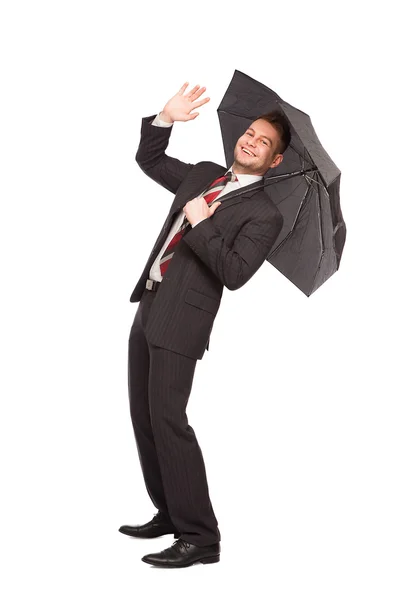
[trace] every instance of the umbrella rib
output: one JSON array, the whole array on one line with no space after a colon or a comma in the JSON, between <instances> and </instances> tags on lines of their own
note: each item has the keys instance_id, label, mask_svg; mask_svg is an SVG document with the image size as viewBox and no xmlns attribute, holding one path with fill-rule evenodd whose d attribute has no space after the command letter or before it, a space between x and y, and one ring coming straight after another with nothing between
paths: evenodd
<instances>
[{"instance_id":1,"label":"umbrella rib","mask_svg":"<svg viewBox=\"0 0 400 600\"><path fill-rule=\"evenodd\" d=\"M292 233L296 225L299 215L300 212L306 199L306 198L309 194L310 189L310 185L308 185L304 194L302 200L300 204L295 218L291 229L288 235Z\"/></svg>"},{"instance_id":2,"label":"umbrella rib","mask_svg":"<svg viewBox=\"0 0 400 600\"><path fill-rule=\"evenodd\" d=\"M266 179L267 182L276 180L285 179L299 175L303 175L306 173L316 172L318 170L315 168L310 168L312 169L296 171L289 173L285 173L285 174L268 177ZM264 185L268 185L268 182L267 184Z\"/></svg>"},{"instance_id":3,"label":"umbrella rib","mask_svg":"<svg viewBox=\"0 0 400 600\"><path fill-rule=\"evenodd\" d=\"M307 176L309 175L304 174L306 179L307 179L313 182L322 187L325 193L328 197L329 199L329 194L327 190L325 185L323 184L322 184L315 179L311 177Z\"/></svg>"},{"instance_id":4,"label":"umbrella rib","mask_svg":"<svg viewBox=\"0 0 400 600\"><path fill-rule=\"evenodd\" d=\"M259 189L263 189L269 185L272 185L268 182L273 181L279 179L288 179L294 177L298 175L302 175L304 173L301 171L296 171L298 172L293 172L289 174L285 174L278 176L269 177L267 178L267 183L263 183L262 185L256 186L251 188L251 192ZM239 196L243 194L243 190L238 190L237 193L230 196L229 200L235 197ZM310 172L315 171L315 169L311 169L305 172Z\"/></svg>"},{"instance_id":5,"label":"umbrella rib","mask_svg":"<svg viewBox=\"0 0 400 600\"><path fill-rule=\"evenodd\" d=\"M322 250L321 255L319 259L318 265L315 272L311 289L311 294L313 290L316 280L322 264L323 256L324 258L325 248L323 238L321 223L321 211L320 194L318 188L317 189L317 195L319 207L319 217L318 222L319 224L320 238Z\"/></svg>"},{"instance_id":6,"label":"umbrella rib","mask_svg":"<svg viewBox=\"0 0 400 600\"><path fill-rule=\"evenodd\" d=\"M303 176L309 183L308 189L313 188L315 191L317 197L318 207L318 225L320 242L322 249L322 255L325 247L324 244L322 229L322 223L321 208L320 191L317 187L312 184L315 183L321 186L325 191L325 187L317 181L317 180L306 175ZM323 258L321 257L320 261ZM317 270L318 272L319 265Z\"/></svg>"}]
</instances>

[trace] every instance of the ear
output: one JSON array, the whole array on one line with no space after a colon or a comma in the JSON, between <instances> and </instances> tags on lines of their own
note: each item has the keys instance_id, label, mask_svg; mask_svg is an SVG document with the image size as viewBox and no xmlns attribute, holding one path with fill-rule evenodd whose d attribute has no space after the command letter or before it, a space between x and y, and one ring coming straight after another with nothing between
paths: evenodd
<instances>
[{"instance_id":1,"label":"ear","mask_svg":"<svg viewBox=\"0 0 400 600\"><path fill-rule=\"evenodd\" d=\"M283 158L283 154L278 154L271 164L270 167L270 168L274 168L276 167L282 162Z\"/></svg>"}]
</instances>

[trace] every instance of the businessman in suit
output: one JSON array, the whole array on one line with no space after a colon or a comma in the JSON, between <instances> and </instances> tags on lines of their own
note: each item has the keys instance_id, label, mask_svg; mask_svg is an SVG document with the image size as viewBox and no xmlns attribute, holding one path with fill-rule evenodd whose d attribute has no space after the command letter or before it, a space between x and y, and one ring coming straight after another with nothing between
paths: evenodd
<instances>
[{"instance_id":1,"label":"businessman in suit","mask_svg":"<svg viewBox=\"0 0 400 600\"><path fill-rule=\"evenodd\" d=\"M143 562L163 567L186 567L197 562L212 563L220 560L220 532L210 499L203 456L193 429L188 423L186 411L196 365L209 347L210 334L219 308L224 286L231 290L239 289L253 276L266 259L282 228L284 218L260 184L266 171L279 165L290 142L290 128L284 116L277 110L257 118L236 142L233 164L229 170L213 162L186 163L165 154L174 121L194 120L199 114L193 110L208 102L209 98L199 99L206 89L197 85L186 94L187 81L167 103L161 113L142 119L141 137L136 159L143 172L174 195L167 217L140 277L130 297L130 302L139 302L130 333L128 357L128 381L130 412L139 458L147 491L158 513L145 525L124 525L118 530L133 537L150 538L172 533L177 540L166 550L144 556ZM146 203L151 211L150 199L144 198Z\"/></svg>"}]
</instances>

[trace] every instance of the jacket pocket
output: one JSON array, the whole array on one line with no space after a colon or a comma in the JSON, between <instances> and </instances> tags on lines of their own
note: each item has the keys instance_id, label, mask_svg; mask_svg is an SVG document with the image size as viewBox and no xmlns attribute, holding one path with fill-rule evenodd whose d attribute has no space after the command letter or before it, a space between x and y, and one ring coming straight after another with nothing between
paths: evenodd
<instances>
[{"instance_id":1,"label":"jacket pocket","mask_svg":"<svg viewBox=\"0 0 400 600\"><path fill-rule=\"evenodd\" d=\"M191 288L186 291L185 302L210 313L214 315L218 312L220 301L216 299L203 294Z\"/></svg>"}]
</instances>

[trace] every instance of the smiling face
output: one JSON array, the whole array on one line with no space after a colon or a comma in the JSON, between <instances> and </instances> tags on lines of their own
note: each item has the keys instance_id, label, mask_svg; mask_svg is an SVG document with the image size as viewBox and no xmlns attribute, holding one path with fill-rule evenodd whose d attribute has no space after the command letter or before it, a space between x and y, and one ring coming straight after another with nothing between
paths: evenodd
<instances>
[{"instance_id":1,"label":"smiling face","mask_svg":"<svg viewBox=\"0 0 400 600\"><path fill-rule=\"evenodd\" d=\"M264 175L269 168L274 168L279 165L283 159L283 155L276 152L279 146L280 138L279 134L272 124L263 119L257 119L251 125L237 141L234 151L234 158L233 169L235 173L242 174Z\"/></svg>"}]
</instances>

